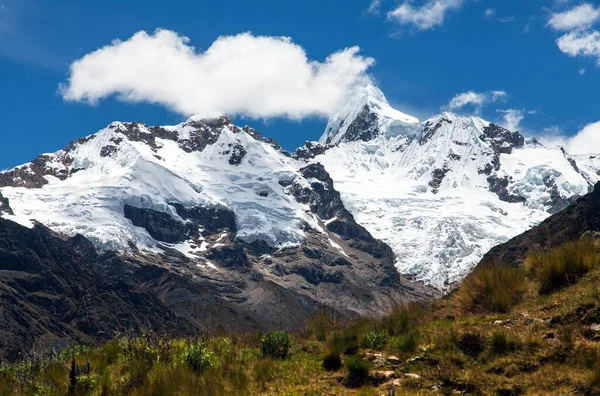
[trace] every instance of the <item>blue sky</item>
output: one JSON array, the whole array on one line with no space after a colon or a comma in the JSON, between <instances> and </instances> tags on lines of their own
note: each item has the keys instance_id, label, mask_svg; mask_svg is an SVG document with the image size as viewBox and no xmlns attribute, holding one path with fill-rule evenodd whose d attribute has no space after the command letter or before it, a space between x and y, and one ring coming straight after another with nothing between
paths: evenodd
<instances>
[{"instance_id":1,"label":"blue sky","mask_svg":"<svg viewBox=\"0 0 600 396\"><path fill-rule=\"evenodd\" d=\"M506 109L522 118L517 127L529 135L555 134L574 135L586 125L600 121L597 96L600 85L600 42L594 34L597 19L590 15L600 4L570 0L527 1L511 0L415 0L406 4L402 1L386 0L372 4L370 0L238 1L162 1L0 0L0 79L3 98L0 102L1 131L0 150L0 170L31 160L36 154L58 150L76 138L93 133L115 120L140 121L150 124L174 124L186 119L185 111L141 102L119 100L115 95L105 95L95 104L64 99L58 85L68 83L71 63L117 39L125 41L144 29L150 36L158 27L189 38L187 44L202 53L221 36L234 36L249 31L254 36L286 36L303 49L310 60L322 62L331 54L352 46L361 47L358 56L373 58L375 63L366 69L395 107L421 119L444 110L457 94L472 92L480 102L455 108L459 113L477 113L491 121L505 122ZM291 151L305 140L318 139L327 120L307 103L307 111L293 119L261 110L251 118L243 111L233 117L236 123L253 125ZM559 48L558 39L571 33L587 39L586 49L573 48L573 39ZM578 14L566 15L562 23L548 24L552 17L585 4L592 8ZM444 9L432 17L424 7L437 5ZM320 91L309 91L305 95L317 93L316 103L321 103ZM253 73L240 66L233 73ZM79 96L90 92L89 81ZM571 20L583 15L588 20L581 22ZM495 96L500 91L506 95Z\"/></svg>"}]
</instances>

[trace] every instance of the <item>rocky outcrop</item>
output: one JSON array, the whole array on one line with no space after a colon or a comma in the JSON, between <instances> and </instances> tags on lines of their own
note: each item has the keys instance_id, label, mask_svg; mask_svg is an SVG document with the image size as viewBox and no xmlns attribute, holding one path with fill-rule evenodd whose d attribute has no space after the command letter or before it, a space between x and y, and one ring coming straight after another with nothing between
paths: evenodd
<instances>
[{"instance_id":1,"label":"rocky outcrop","mask_svg":"<svg viewBox=\"0 0 600 396\"><path fill-rule=\"evenodd\" d=\"M222 205L204 206L198 206L190 208L186 208L181 203L171 202L169 204L174 207L181 218L188 220L210 233L216 233L220 231L229 231L234 233L237 231L235 213L229 209Z\"/></svg>"},{"instance_id":2,"label":"rocky outcrop","mask_svg":"<svg viewBox=\"0 0 600 396\"><path fill-rule=\"evenodd\" d=\"M126 204L124 207L124 216L128 219L136 226L146 229L153 238L159 241L170 243L177 243L185 241L191 238L198 236L198 228L191 223L186 224L174 218L169 214L146 208L138 208Z\"/></svg>"},{"instance_id":3,"label":"rocky outcrop","mask_svg":"<svg viewBox=\"0 0 600 396\"><path fill-rule=\"evenodd\" d=\"M0 215L4 214L13 215L14 215L14 213L11 208L8 199L2 196L1 191L0 193Z\"/></svg>"}]
</instances>

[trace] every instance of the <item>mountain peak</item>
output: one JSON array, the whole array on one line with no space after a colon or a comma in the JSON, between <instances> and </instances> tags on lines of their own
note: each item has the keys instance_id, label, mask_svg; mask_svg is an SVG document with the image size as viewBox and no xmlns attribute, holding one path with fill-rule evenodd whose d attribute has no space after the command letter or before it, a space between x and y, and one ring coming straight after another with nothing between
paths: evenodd
<instances>
[{"instance_id":1,"label":"mountain peak","mask_svg":"<svg viewBox=\"0 0 600 396\"><path fill-rule=\"evenodd\" d=\"M360 140L367 141L374 139L380 136L415 135L419 124L418 119L392 108L381 90L373 85L359 88L355 97L339 112L330 118L324 134L318 142L322 144L336 144L343 142Z\"/></svg>"}]
</instances>

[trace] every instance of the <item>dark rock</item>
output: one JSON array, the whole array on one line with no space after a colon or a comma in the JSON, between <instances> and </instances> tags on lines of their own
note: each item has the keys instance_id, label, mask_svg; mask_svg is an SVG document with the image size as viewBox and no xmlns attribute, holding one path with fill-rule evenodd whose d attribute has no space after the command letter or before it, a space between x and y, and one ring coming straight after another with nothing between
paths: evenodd
<instances>
[{"instance_id":1,"label":"dark rock","mask_svg":"<svg viewBox=\"0 0 600 396\"><path fill-rule=\"evenodd\" d=\"M236 165L236 166L240 164L247 153L243 146L242 146L240 142L236 142L233 147L232 150L231 155L228 160L230 165Z\"/></svg>"},{"instance_id":2,"label":"dark rock","mask_svg":"<svg viewBox=\"0 0 600 396\"><path fill-rule=\"evenodd\" d=\"M296 159L300 159L307 160L315 158L317 156L322 154L333 146L327 145L322 145L316 142L306 141L304 146L300 147L293 153L292 157Z\"/></svg>"},{"instance_id":3,"label":"dark rock","mask_svg":"<svg viewBox=\"0 0 600 396\"><path fill-rule=\"evenodd\" d=\"M8 198L3 197L1 191L0 194L0 215L4 214L13 215L15 214L10 206Z\"/></svg>"},{"instance_id":4,"label":"dark rock","mask_svg":"<svg viewBox=\"0 0 600 396\"><path fill-rule=\"evenodd\" d=\"M488 126L484 127L483 132L479 139L487 142L491 145L495 152L500 153L510 154L515 147L522 147L525 143L525 138L518 132L512 132L495 124L492 123Z\"/></svg>"},{"instance_id":5,"label":"dark rock","mask_svg":"<svg viewBox=\"0 0 600 396\"><path fill-rule=\"evenodd\" d=\"M102 146L100 153L101 157L105 157L112 156L118 151L118 147L114 145L108 145L103 147Z\"/></svg>"},{"instance_id":6,"label":"dark rock","mask_svg":"<svg viewBox=\"0 0 600 396\"><path fill-rule=\"evenodd\" d=\"M514 194L510 194L507 188L510 180L505 176L501 178L494 174L491 174L487 179L489 186L489 190L494 193L498 196L500 200L512 203L524 202L527 200L525 198Z\"/></svg>"},{"instance_id":7,"label":"dark rock","mask_svg":"<svg viewBox=\"0 0 600 396\"><path fill-rule=\"evenodd\" d=\"M229 231L233 233L237 232L235 213L226 207L221 205L207 206L206 207L200 206L189 208L185 208L182 204L174 202L170 202L169 205L173 206L180 217L186 220L190 220L198 226L211 233L215 233L221 231Z\"/></svg>"},{"instance_id":8,"label":"dark rock","mask_svg":"<svg viewBox=\"0 0 600 396\"><path fill-rule=\"evenodd\" d=\"M432 138L436 131L440 129L445 123L452 124L452 121L447 118L443 117L438 120L438 122L434 124L429 121L424 124L424 128L421 136L420 143L422 145L428 142Z\"/></svg>"},{"instance_id":9,"label":"dark rock","mask_svg":"<svg viewBox=\"0 0 600 396\"><path fill-rule=\"evenodd\" d=\"M131 220L134 225L146 229L153 238L159 241L170 243L178 243L187 240L193 236L198 236L198 229L191 224L185 224L166 213L144 208L137 208L126 204L124 207L124 214L127 219Z\"/></svg>"},{"instance_id":10,"label":"dark rock","mask_svg":"<svg viewBox=\"0 0 600 396\"><path fill-rule=\"evenodd\" d=\"M429 183L429 186L432 187L432 192L436 195L439 191L439 187L440 187L443 180L450 169L448 167L445 163L442 169L436 168L432 173L432 179Z\"/></svg>"},{"instance_id":11,"label":"dark rock","mask_svg":"<svg viewBox=\"0 0 600 396\"><path fill-rule=\"evenodd\" d=\"M211 260L219 261L223 267L230 268L235 268L239 270L247 269L251 268L252 265L247 256L244 250L239 246L229 247L231 246L222 246L224 247L214 248L210 250L207 256L208 259Z\"/></svg>"}]
</instances>

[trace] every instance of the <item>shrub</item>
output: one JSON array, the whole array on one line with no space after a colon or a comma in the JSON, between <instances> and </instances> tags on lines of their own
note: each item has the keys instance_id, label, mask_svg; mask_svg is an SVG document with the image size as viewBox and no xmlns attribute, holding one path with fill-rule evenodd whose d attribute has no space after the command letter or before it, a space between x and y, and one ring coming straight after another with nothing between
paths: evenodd
<instances>
[{"instance_id":1,"label":"shrub","mask_svg":"<svg viewBox=\"0 0 600 396\"><path fill-rule=\"evenodd\" d=\"M409 334L404 334L393 338L391 342L390 341L390 346L392 350L396 350L402 352L412 352L416 350L417 346L417 338L416 334L412 333L407 333Z\"/></svg>"},{"instance_id":2,"label":"shrub","mask_svg":"<svg viewBox=\"0 0 600 396\"><path fill-rule=\"evenodd\" d=\"M291 339L289 333L282 331L272 331L264 336L261 340L261 351L264 356L281 359L284 359L288 356L291 345Z\"/></svg>"},{"instance_id":3,"label":"shrub","mask_svg":"<svg viewBox=\"0 0 600 396\"><path fill-rule=\"evenodd\" d=\"M200 343L196 342L191 345L185 350L183 355L183 359L188 368L196 373L200 373L213 366L214 356L212 352L208 351L203 342Z\"/></svg>"},{"instance_id":4,"label":"shrub","mask_svg":"<svg viewBox=\"0 0 600 396\"><path fill-rule=\"evenodd\" d=\"M539 281L539 294L549 294L557 290L571 285L577 282L579 278L593 268L597 261L597 251L592 237L585 237L578 241L565 244L559 247L546 252L539 250L531 253L524 263L531 276Z\"/></svg>"},{"instance_id":5,"label":"shrub","mask_svg":"<svg viewBox=\"0 0 600 396\"><path fill-rule=\"evenodd\" d=\"M387 332L383 331L374 331L366 334L363 339L363 346L370 349L377 350L381 350L387 345L389 341L389 337Z\"/></svg>"},{"instance_id":6,"label":"shrub","mask_svg":"<svg viewBox=\"0 0 600 396\"><path fill-rule=\"evenodd\" d=\"M338 352L332 351L325 356L322 363L322 366L325 370L330 371L335 371L339 370L342 366L342 362L340 354Z\"/></svg>"},{"instance_id":7,"label":"shrub","mask_svg":"<svg viewBox=\"0 0 600 396\"><path fill-rule=\"evenodd\" d=\"M472 357L476 357L484 351L485 341L483 337L479 333L473 332L469 332L471 333L466 333L459 336L456 342L456 346L466 355Z\"/></svg>"},{"instance_id":8,"label":"shrub","mask_svg":"<svg viewBox=\"0 0 600 396\"><path fill-rule=\"evenodd\" d=\"M517 347L516 343L508 338L505 333L501 332L496 332L492 334L489 342L490 344L490 353L497 355L503 355L510 352L514 351Z\"/></svg>"},{"instance_id":9,"label":"shrub","mask_svg":"<svg viewBox=\"0 0 600 396\"><path fill-rule=\"evenodd\" d=\"M522 269L510 266L494 264L487 266L479 266L470 274L464 279L456 295L456 297L460 305L469 310L484 310L490 312L507 312L513 305L517 303L524 290L525 284L525 273Z\"/></svg>"},{"instance_id":10,"label":"shrub","mask_svg":"<svg viewBox=\"0 0 600 396\"><path fill-rule=\"evenodd\" d=\"M366 360L361 357L357 356L353 356L348 358L345 365L348 371L348 380L350 384L354 386L364 384L368 378L370 369L369 364Z\"/></svg>"}]
</instances>

